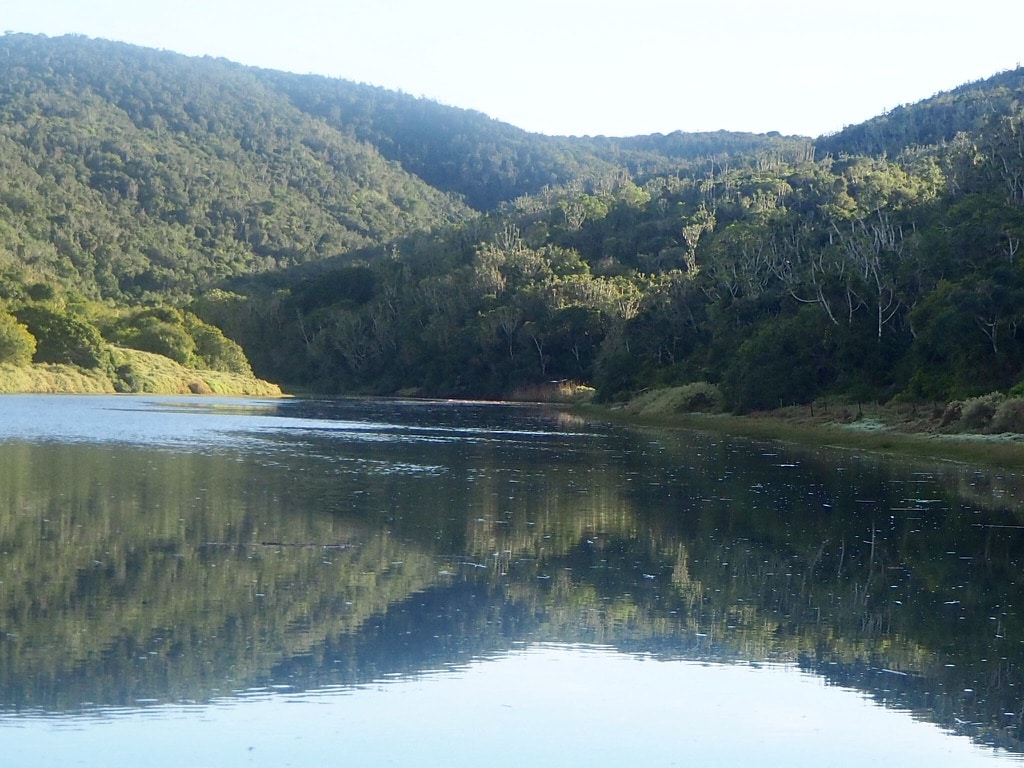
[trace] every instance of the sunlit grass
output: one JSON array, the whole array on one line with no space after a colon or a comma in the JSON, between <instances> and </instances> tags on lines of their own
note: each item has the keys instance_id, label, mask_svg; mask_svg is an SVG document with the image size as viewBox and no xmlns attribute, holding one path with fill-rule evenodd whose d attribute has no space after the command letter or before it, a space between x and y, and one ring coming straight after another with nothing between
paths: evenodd
<instances>
[{"instance_id":1,"label":"sunlit grass","mask_svg":"<svg viewBox=\"0 0 1024 768\"><path fill-rule=\"evenodd\" d=\"M38 364L27 366L0 365L0 393L69 393L98 394L119 392L157 394L181 394L249 396L279 396L283 393L277 385L253 377L217 371L188 368L160 355L113 346L110 350L111 358L111 370L85 369L70 365Z\"/></svg>"},{"instance_id":2,"label":"sunlit grass","mask_svg":"<svg viewBox=\"0 0 1024 768\"><path fill-rule=\"evenodd\" d=\"M556 381L548 383L518 387L509 395L508 400L520 402L537 402L569 404L590 402L593 398L595 390L589 386L570 381Z\"/></svg>"},{"instance_id":3,"label":"sunlit grass","mask_svg":"<svg viewBox=\"0 0 1024 768\"><path fill-rule=\"evenodd\" d=\"M717 413L721 411L721 396L717 387L706 382L696 382L683 386L656 388L637 395L622 407L626 412L640 416L660 417L671 414L690 413Z\"/></svg>"},{"instance_id":4,"label":"sunlit grass","mask_svg":"<svg viewBox=\"0 0 1024 768\"><path fill-rule=\"evenodd\" d=\"M151 353L124 348L112 348L112 354L114 365L124 383L128 385L128 391L153 394L201 394L268 396L280 395L281 391L277 385L252 377L217 371L187 368L168 358Z\"/></svg>"},{"instance_id":5,"label":"sunlit grass","mask_svg":"<svg viewBox=\"0 0 1024 768\"><path fill-rule=\"evenodd\" d=\"M110 393L115 391L114 386L110 379L100 372L87 370L68 365L41 364L29 366L0 365L0 393L85 393L89 394Z\"/></svg>"}]
</instances>

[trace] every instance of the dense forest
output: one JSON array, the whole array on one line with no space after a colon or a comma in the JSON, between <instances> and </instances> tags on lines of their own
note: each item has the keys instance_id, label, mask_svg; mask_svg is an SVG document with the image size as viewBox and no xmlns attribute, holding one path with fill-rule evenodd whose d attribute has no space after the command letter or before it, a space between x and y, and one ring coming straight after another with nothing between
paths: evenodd
<instances>
[{"instance_id":1,"label":"dense forest","mask_svg":"<svg viewBox=\"0 0 1024 768\"><path fill-rule=\"evenodd\" d=\"M955 401L996 392L1021 394L1024 359L1024 253L1024 69L1004 72L819 138L714 132L621 138L540 136L468 111L349 81L261 70L79 37L55 38L9 34L0 41L0 362L106 363L94 350L114 344L255 374L297 388L323 392L475 397L532 396L556 383L594 388L599 399L616 400L658 386L690 386L717 406L740 412L831 398L853 401Z\"/></svg>"}]
</instances>

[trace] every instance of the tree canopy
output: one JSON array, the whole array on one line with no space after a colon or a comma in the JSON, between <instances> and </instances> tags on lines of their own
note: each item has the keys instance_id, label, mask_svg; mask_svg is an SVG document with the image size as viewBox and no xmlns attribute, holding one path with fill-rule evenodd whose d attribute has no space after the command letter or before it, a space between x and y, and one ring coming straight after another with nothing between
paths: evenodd
<instances>
[{"instance_id":1,"label":"tree canopy","mask_svg":"<svg viewBox=\"0 0 1024 768\"><path fill-rule=\"evenodd\" d=\"M504 397L561 382L594 386L600 398L615 399L655 386L708 383L737 411L808 402L820 397L956 399L1019 387L1024 359L1024 293L1019 244L1024 231L1024 69L1005 72L820 138L718 133L574 138L534 135L473 112L337 79L273 72L84 38L5 35L0 42L6 65L0 95L0 356L105 366L101 345L113 343L216 369L242 371L320 391Z\"/></svg>"}]
</instances>

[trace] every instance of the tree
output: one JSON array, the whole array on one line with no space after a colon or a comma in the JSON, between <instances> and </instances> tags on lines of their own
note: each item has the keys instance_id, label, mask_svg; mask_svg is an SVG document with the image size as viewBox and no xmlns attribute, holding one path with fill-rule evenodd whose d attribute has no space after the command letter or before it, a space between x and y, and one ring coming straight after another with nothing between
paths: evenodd
<instances>
[{"instance_id":1,"label":"tree","mask_svg":"<svg viewBox=\"0 0 1024 768\"><path fill-rule=\"evenodd\" d=\"M193 340L195 346L194 355L196 363L204 368L250 376L254 374L242 348L234 341L226 337L220 329L204 322L190 313L185 315L185 328Z\"/></svg>"},{"instance_id":2,"label":"tree","mask_svg":"<svg viewBox=\"0 0 1024 768\"><path fill-rule=\"evenodd\" d=\"M0 363L18 366L22 366L30 364L35 353L37 344L35 337L31 334L26 326L9 313L0 311Z\"/></svg>"},{"instance_id":3,"label":"tree","mask_svg":"<svg viewBox=\"0 0 1024 768\"><path fill-rule=\"evenodd\" d=\"M859 296L864 305L872 307L875 318L875 330L877 339L881 341L884 328L898 316L904 305L899 282L905 256L905 241L902 227L894 222L889 214L880 210L869 217L857 218L845 226L832 221L832 231L842 248L854 280L848 284L853 295Z\"/></svg>"},{"instance_id":4,"label":"tree","mask_svg":"<svg viewBox=\"0 0 1024 768\"><path fill-rule=\"evenodd\" d=\"M42 305L27 305L15 310L15 316L28 330L38 343L32 361L42 363L59 363L76 365L85 368L97 368L109 361L102 337L98 329L86 320L63 310Z\"/></svg>"},{"instance_id":5,"label":"tree","mask_svg":"<svg viewBox=\"0 0 1024 768\"><path fill-rule=\"evenodd\" d=\"M682 227L681 234L686 249L685 260L687 271L694 276L698 273L700 267L697 263L696 256L697 248L702 236L706 233L713 232L716 223L716 219L713 211L707 209L703 202L689 222Z\"/></svg>"},{"instance_id":6,"label":"tree","mask_svg":"<svg viewBox=\"0 0 1024 768\"><path fill-rule=\"evenodd\" d=\"M116 323L110 334L113 341L128 347L161 355L169 358L183 365L191 365L196 351L196 343L184 325L184 318L180 311L167 307L154 307L133 312Z\"/></svg>"},{"instance_id":7,"label":"tree","mask_svg":"<svg viewBox=\"0 0 1024 768\"><path fill-rule=\"evenodd\" d=\"M753 335L741 345L725 374L723 388L733 408L740 412L773 408L811 401L836 380L834 349L829 336L829 324L821 313L810 306L805 306L793 317L764 321Z\"/></svg>"}]
</instances>

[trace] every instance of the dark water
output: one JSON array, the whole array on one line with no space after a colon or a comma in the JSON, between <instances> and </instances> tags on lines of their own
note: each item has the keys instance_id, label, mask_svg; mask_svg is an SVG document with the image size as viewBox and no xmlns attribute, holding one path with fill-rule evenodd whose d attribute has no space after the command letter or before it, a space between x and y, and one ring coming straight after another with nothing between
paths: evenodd
<instances>
[{"instance_id":1,"label":"dark water","mask_svg":"<svg viewBox=\"0 0 1024 768\"><path fill-rule=\"evenodd\" d=\"M0 399L0 759L4 766L81 765L682 765L991 765L1017 762L1024 751L1024 483L1021 475L956 464L918 464L702 435L587 423L540 407L403 401L255 401L218 399L8 396Z\"/></svg>"}]
</instances>

